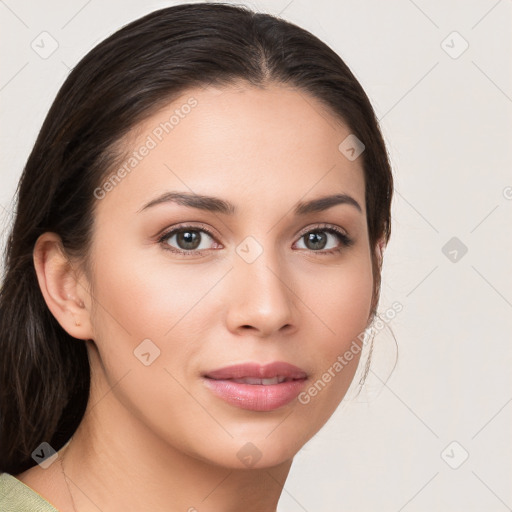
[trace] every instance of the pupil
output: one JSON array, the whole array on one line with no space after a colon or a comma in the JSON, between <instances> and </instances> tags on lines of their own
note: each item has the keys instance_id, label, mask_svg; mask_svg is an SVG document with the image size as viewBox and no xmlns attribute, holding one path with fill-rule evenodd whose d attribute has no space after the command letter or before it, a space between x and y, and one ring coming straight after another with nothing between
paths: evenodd
<instances>
[{"instance_id":1,"label":"pupil","mask_svg":"<svg viewBox=\"0 0 512 512\"><path fill-rule=\"evenodd\" d=\"M326 240L326 236L324 233L318 232L313 232L308 235L308 242L306 245L311 242L313 246L308 248L317 249L321 249L325 246Z\"/></svg>"},{"instance_id":2,"label":"pupil","mask_svg":"<svg viewBox=\"0 0 512 512\"><path fill-rule=\"evenodd\" d=\"M200 238L197 232L189 231L184 231L177 234L178 243L182 249L189 250L193 250L197 248L199 244Z\"/></svg>"}]
</instances>

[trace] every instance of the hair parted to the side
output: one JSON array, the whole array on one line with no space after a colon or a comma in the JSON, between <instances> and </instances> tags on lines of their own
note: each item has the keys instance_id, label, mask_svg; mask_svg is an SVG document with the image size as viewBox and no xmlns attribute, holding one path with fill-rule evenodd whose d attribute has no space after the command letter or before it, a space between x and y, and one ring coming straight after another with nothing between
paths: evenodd
<instances>
[{"instance_id":1,"label":"hair parted to the side","mask_svg":"<svg viewBox=\"0 0 512 512\"><path fill-rule=\"evenodd\" d=\"M209 84L220 86L243 81L258 87L279 83L294 87L320 101L364 143L365 151L361 156L364 169L367 216L370 246L373 252L378 240L388 241L391 229L392 174L384 142L371 104L360 84L339 56L325 44L304 29L271 15L253 12L248 7L219 3L177 5L153 12L125 26L92 49L69 74L52 104L22 173L16 194L16 211L5 252L5 271L0 291L0 472L18 474L36 464L30 455L42 441L48 442L58 451L73 435L84 414L89 394L90 368L85 343L68 335L49 311L38 284L33 261L33 249L38 236L47 231L58 233L67 255L87 269L96 200L94 191L110 172L117 157L116 145L135 125L190 88ZM380 292L381 265L372 251L374 286L371 319L376 313Z\"/></svg>"}]
</instances>

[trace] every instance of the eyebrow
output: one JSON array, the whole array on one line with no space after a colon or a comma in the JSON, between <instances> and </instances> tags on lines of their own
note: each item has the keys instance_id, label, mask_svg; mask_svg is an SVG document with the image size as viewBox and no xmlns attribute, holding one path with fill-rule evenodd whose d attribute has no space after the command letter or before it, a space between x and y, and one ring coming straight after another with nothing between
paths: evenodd
<instances>
[{"instance_id":1,"label":"eyebrow","mask_svg":"<svg viewBox=\"0 0 512 512\"><path fill-rule=\"evenodd\" d=\"M228 215L232 215L236 213L237 209L233 204L220 198L192 193L180 192L167 192L150 201L137 211L138 213L160 204L172 202L184 206L201 210ZM340 204L345 204L353 206L362 214L362 209L358 202L352 197L346 194L334 194L303 202L299 202L294 209L294 214L301 216L311 213L323 211Z\"/></svg>"}]
</instances>

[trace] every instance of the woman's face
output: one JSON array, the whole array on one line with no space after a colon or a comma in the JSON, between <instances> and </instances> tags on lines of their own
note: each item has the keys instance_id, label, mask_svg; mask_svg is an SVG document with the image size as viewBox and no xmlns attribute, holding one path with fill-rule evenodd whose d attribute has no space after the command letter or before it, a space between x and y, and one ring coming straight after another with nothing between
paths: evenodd
<instances>
[{"instance_id":1,"label":"woman's face","mask_svg":"<svg viewBox=\"0 0 512 512\"><path fill-rule=\"evenodd\" d=\"M351 134L314 98L285 86L274 85L264 90L249 86L193 89L142 123L125 140L128 158L112 171L117 176L98 188L91 258L93 344L87 345L96 355L92 359L93 380L108 383L124 417L109 415L99 419L120 432L131 422L141 435L153 436L172 448L225 467L272 466L288 460L319 430L340 403L354 375L360 356L353 343L368 324L373 282L367 226L364 179L361 158L347 158L346 143L338 147ZM343 356L352 347L353 359ZM338 200L318 200L338 195Z\"/></svg>"}]
</instances>

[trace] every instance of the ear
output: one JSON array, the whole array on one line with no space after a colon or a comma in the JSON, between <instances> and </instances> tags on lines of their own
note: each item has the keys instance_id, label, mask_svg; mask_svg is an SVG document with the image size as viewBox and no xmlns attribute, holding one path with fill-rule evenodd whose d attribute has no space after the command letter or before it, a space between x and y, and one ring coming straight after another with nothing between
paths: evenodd
<instances>
[{"instance_id":1,"label":"ear","mask_svg":"<svg viewBox=\"0 0 512 512\"><path fill-rule=\"evenodd\" d=\"M80 339L93 339L90 318L90 297L85 286L79 282L77 273L65 253L60 237L56 233L44 232L36 241L33 252L33 259L38 281L42 294L49 309L64 330L73 337Z\"/></svg>"}]
</instances>

